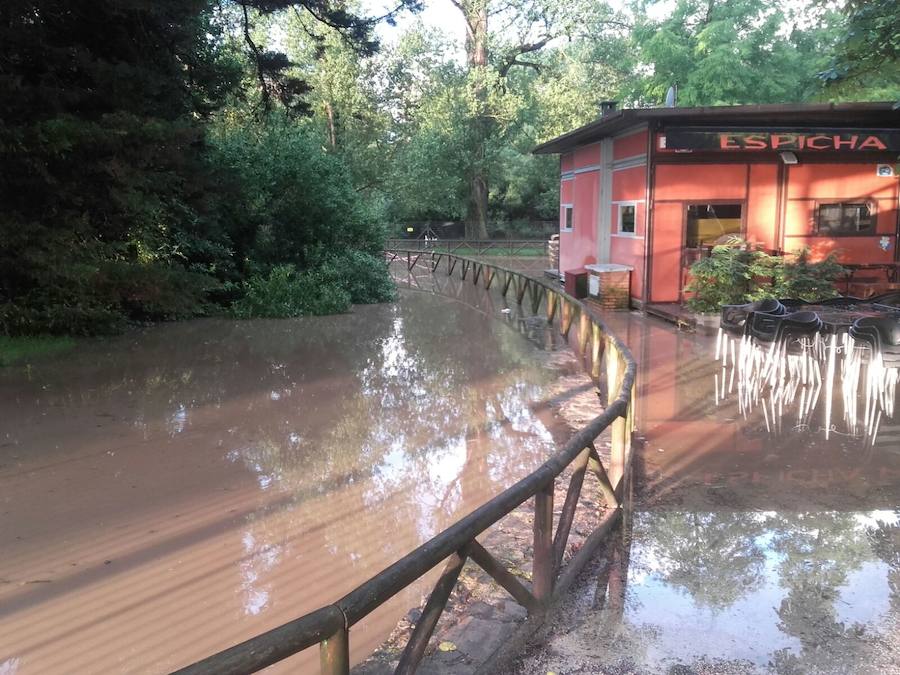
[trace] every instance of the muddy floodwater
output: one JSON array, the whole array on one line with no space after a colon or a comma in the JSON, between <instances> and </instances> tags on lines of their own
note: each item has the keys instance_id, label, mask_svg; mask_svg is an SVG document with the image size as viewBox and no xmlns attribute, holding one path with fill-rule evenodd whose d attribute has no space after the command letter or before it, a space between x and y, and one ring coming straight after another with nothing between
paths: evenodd
<instances>
[{"instance_id":1,"label":"muddy floodwater","mask_svg":"<svg viewBox=\"0 0 900 675\"><path fill-rule=\"evenodd\" d=\"M848 423L836 392L830 419L821 401L811 414L801 415L797 407L761 406L742 412L729 372L713 359L714 339L679 331L659 321L627 313L608 314L607 323L631 348L639 365L637 419L643 442L636 459L633 505L614 544L599 556L563 605L543 644L535 644L513 669L518 672L670 674L741 673L900 673L900 419L882 419L877 435L860 433L863 426Z\"/></svg>"},{"instance_id":2,"label":"muddy floodwater","mask_svg":"<svg viewBox=\"0 0 900 675\"><path fill-rule=\"evenodd\" d=\"M523 476L545 459L572 431L555 415L553 399L577 366L546 359L546 352L509 325L501 311L472 308L456 299L406 290L396 304L361 307L344 316L278 321L203 320L155 327L113 339L88 343L73 353L29 367L0 370L0 674L55 673L166 672L243 640L336 599ZM430 585L410 588L352 629L352 657L357 662L373 650ZM294 672L308 672L319 657L315 649L282 663Z\"/></svg>"}]
</instances>

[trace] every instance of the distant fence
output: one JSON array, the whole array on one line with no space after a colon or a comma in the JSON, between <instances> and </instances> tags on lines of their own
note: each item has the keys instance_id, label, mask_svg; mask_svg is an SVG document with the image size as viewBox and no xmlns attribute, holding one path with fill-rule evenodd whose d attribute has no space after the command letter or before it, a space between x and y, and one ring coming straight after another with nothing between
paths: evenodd
<instances>
[{"instance_id":1,"label":"distant fence","mask_svg":"<svg viewBox=\"0 0 900 675\"><path fill-rule=\"evenodd\" d=\"M461 255L500 255L504 256L527 255L548 255L549 249L549 243L547 239L507 239L485 240L447 239L389 239L385 246L386 250L409 250L454 253Z\"/></svg>"},{"instance_id":2,"label":"distant fence","mask_svg":"<svg viewBox=\"0 0 900 675\"><path fill-rule=\"evenodd\" d=\"M631 462L636 365L628 349L583 303L562 291L559 284L529 277L505 267L445 252L406 248L385 251L389 261L405 264L410 271L418 267L435 274L459 275L489 289L495 284L504 297L512 293L518 305L530 306L533 314L541 314L567 338L575 327L577 344L586 359L592 379L598 384L605 374L606 402L605 410L573 435L563 448L527 476L335 602L178 671L182 675L252 673L319 643L322 675L346 675L350 671L349 632L352 626L442 562L447 561L399 660L395 673L415 673L466 560L473 560L538 621L550 604L567 590L621 517L626 475ZM532 577L530 587L485 549L475 538L532 497L534 504ZM564 566L562 562L587 471L595 475L606 507L598 525ZM554 533L554 482L571 465L573 472ZM611 433L610 461L604 466L594 442L608 428Z\"/></svg>"}]
</instances>

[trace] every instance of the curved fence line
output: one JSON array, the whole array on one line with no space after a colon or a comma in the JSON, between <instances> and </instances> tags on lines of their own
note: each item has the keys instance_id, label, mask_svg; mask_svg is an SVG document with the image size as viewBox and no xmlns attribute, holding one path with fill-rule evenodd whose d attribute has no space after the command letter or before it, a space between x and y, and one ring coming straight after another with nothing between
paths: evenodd
<instances>
[{"instance_id":1,"label":"curved fence line","mask_svg":"<svg viewBox=\"0 0 900 675\"><path fill-rule=\"evenodd\" d=\"M414 673L466 560L472 559L534 617L541 617L551 602L564 593L621 516L626 470L630 466L636 365L628 349L583 303L563 291L558 284L526 276L508 268L449 253L404 249L386 250L389 262L404 261L409 271L427 264L432 274L459 272L461 279L483 284L488 291L495 282L505 298L512 291L519 306L527 301L536 315L544 305L548 324L555 324L566 338L577 324L577 343L590 362L590 374L597 384L604 373L608 392L604 411L575 433L562 449L521 480L330 605L324 607L177 671L181 675L253 673L319 643L322 675L346 674L350 671L349 628L442 562L447 561L405 648L395 673ZM476 537L532 497L534 501L532 584L523 583L477 541ZM598 479L606 510L600 522L573 557L563 566L563 559L585 476L589 470ZM571 465L573 470L557 527L553 528L554 481ZM610 460L605 467L593 442L608 428L611 432Z\"/></svg>"}]
</instances>

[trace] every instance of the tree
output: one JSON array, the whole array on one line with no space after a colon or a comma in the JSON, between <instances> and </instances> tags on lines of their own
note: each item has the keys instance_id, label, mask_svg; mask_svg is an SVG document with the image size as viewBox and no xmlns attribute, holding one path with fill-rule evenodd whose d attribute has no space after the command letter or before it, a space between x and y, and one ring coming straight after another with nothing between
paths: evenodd
<instances>
[{"instance_id":1,"label":"tree","mask_svg":"<svg viewBox=\"0 0 900 675\"><path fill-rule=\"evenodd\" d=\"M208 0L169 0L153 3L131 0L73 3L56 0L3 2L0 12L0 200L4 205L0 220L0 327L8 332L35 330L94 332L113 328L125 311L152 317L177 316L197 312L202 294L210 282L203 274L228 248L204 218L207 174L203 159L203 121L239 79L239 68L223 47L221 26Z\"/></svg>"},{"instance_id":2,"label":"tree","mask_svg":"<svg viewBox=\"0 0 900 675\"><path fill-rule=\"evenodd\" d=\"M649 73L636 79L637 86L630 91L630 97L642 103L657 105L662 102L669 87L678 84L678 103L684 105L702 105L799 102L816 94L819 88L815 75L822 69L835 40L833 24L838 18L833 12L823 12L814 18L815 28L803 30L802 25L811 21L810 7L756 0L679 0L670 15L660 20L647 19L646 11L651 2L641 0L632 4L632 12L637 18L632 36L644 67Z\"/></svg>"},{"instance_id":3,"label":"tree","mask_svg":"<svg viewBox=\"0 0 900 675\"><path fill-rule=\"evenodd\" d=\"M900 105L900 13L894 0L848 0L843 7L846 20L829 68L820 73L820 77L826 84L828 93L843 95L865 94L871 100L883 98L896 99Z\"/></svg>"},{"instance_id":4,"label":"tree","mask_svg":"<svg viewBox=\"0 0 900 675\"><path fill-rule=\"evenodd\" d=\"M488 220L490 145L497 131L498 111L492 100L494 93L507 93L507 79L512 69L518 67L540 70L541 64L528 58L543 49L553 40L571 32L580 25L594 8L577 3L552 0L521 0L493 4L488 0L451 0L463 16L466 29L466 49L468 72L468 96L472 111L468 132L469 165L468 174L469 191L466 221L466 235L470 238L486 238ZM492 34L488 24L495 20L501 25L501 29Z\"/></svg>"}]
</instances>

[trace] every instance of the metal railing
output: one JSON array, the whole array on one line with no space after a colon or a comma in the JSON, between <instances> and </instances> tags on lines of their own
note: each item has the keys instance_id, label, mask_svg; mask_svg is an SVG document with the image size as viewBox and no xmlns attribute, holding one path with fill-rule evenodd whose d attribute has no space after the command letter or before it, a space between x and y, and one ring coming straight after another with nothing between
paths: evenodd
<instances>
[{"instance_id":1,"label":"metal railing","mask_svg":"<svg viewBox=\"0 0 900 675\"><path fill-rule=\"evenodd\" d=\"M466 561L472 559L534 617L541 618L549 604L567 590L620 517L626 472L630 464L636 365L627 347L583 304L552 282L531 278L507 268L448 253L407 249L387 251L389 261L403 261L409 270L427 264L432 273L441 273L444 261L448 276L458 271L463 281L469 278L489 290L495 282L505 297L512 291L519 306L527 301L536 315L544 305L548 324L555 324L566 338L577 324L576 343L590 363L590 374L597 384L605 372L607 395L605 410L577 432L562 449L527 476L330 605L250 639L178 671L181 675L253 673L319 643L322 675L347 674L350 668L349 631L356 623L442 562L447 561L401 656L395 673L414 673ZM479 543L476 537L532 497L534 504L532 581L529 588ZM596 476L606 508L599 524L564 566L563 558L587 470ZM573 470L555 533L553 529L554 482L569 465ZM608 428L611 433L610 460L605 468L593 442Z\"/></svg>"},{"instance_id":2,"label":"metal railing","mask_svg":"<svg viewBox=\"0 0 900 675\"><path fill-rule=\"evenodd\" d=\"M548 239L507 239L485 240L447 239L388 239L385 246L386 250L409 250L430 251L471 255L501 255L505 256L526 255L548 255Z\"/></svg>"}]
</instances>

